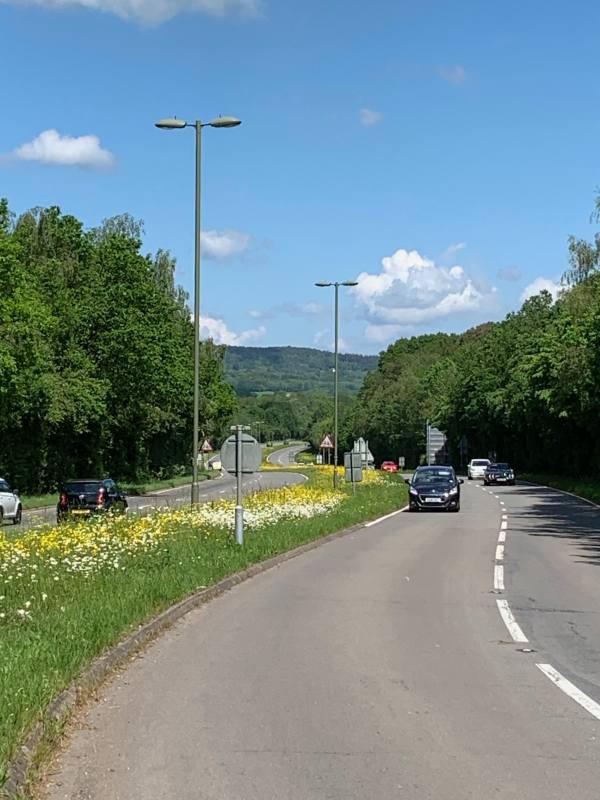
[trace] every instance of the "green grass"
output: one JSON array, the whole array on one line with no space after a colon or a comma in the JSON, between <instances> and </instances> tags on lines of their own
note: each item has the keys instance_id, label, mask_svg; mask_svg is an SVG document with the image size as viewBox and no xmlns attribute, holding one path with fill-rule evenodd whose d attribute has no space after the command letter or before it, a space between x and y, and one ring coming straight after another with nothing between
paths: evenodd
<instances>
[{"instance_id":1,"label":"green grass","mask_svg":"<svg viewBox=\"0 0 600 800\"><path fill-rule=\"evenodd\" d=\"M35 573L24 570L1 588L0 612L13 608L11 619L0 619L0 788L7 764L19 743L52 699L76 677L92 660L138 625L201 587L207 586L234 572L307 542L401 507L406 503L407 487L394 476L389 476L383 483L357 486L356 496L352 496L350 488L341 488L346 498L336 510L307 519L287 520L247 533L245 546L239 549L231 532L197 530L173 518L168 524L169 534L156 549L131 555L123 560L123 568L99 571L86 576L61 570L63 566L41 567ZM329 489L331 476L322 471L307 470L309 485ZM24 621L15 620L14 608L25 608L26 598L32 598L31 619ZM29 583L34 573L35 583ZM43 593L48 597L41 603Z\"/></svg>"},{"instance_id":2,"label":"green grass","mask_svg":"<svg viewBox=\"0 0 600 800\"><path fill-rule=\"evenodd\" d=\"M519 474L517 477L530 482L537 483L570 492L600 504L600 480L592 478L572 478L564 476L536 474L524 473L526 474Z\"/></svg>"}]
</instances>

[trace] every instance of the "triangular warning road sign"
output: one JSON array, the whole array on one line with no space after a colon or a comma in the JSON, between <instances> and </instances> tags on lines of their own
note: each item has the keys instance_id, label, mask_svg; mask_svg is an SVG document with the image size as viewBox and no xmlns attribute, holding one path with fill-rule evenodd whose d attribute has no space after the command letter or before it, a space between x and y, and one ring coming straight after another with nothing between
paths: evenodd
<instances>
[{"instance_id":1,"label":"triangular warning road sign","mask_svg":"<svg viewBox=\"0 0 600 800\"><path fill-rule=\"evenodd\" d=\"M329 435L327 434L324 438L320 445L321 450L322 449L333 449L334 445Z\"/></svg>"},{"instance_id":2,"label":"triangular warning road sign","mask_svg":"<svg viewBox=\"0 0 600 800\"><path fill-rule=\"evenodd\" d=\"M205 439L202 445L201 450L203 452L213 452L213 448L210 443L208 439Z\"/></svg>"}]
</instances>

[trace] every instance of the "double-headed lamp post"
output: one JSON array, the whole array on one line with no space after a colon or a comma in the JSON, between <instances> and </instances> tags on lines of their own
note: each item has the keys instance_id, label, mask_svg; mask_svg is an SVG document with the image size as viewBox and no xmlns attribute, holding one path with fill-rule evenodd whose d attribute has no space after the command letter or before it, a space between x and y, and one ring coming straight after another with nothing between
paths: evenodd
<instances>
[{"instance_id":1,"label":"double-headed lamp post","mask_svg":"<svg viewBox=\"0 0 600 800\"><path fill-rule=\"evenodd\" d=\"M334 308L335 328L334 346L335 350L334 373L334 462L333 485L337 489L338 478L337 474L338 454L338 350L339 316L339 302L338 295L340 286L345 286L349 287L356 286L358 282L349 280L340 282L320 281L315 284L318 287L327 287L334 286L335 292L335 304Z\"/></svg>"},{"instance_id":2,"label":"double-headed lamp post","mask_svg":"<svg viewBox=\"0 0 600 800\"><path fill-rule=\"evenodd\" d=\"M184 120L173 118L162 119L155 123L156 127L168 130L182 129L187 127L195 129L196 135L195 203L195 258L194 281L194 400L193 423L193 449L191 499L192 504L197 503L199 498L198 473L199 425L200 339L200 272L201 238L201 135L203 127L222 128L228 128L235 127L241 124L241 120L226 116L217 118L205 123L198 120L189 123Z\"/></svg>"}]
</instances>

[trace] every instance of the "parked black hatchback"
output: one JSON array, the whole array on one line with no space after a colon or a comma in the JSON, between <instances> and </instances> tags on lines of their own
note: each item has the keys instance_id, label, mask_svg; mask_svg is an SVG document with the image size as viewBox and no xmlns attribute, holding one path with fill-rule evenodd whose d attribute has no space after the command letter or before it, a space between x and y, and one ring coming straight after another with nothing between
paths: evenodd
<instances>
[{"instance_id":1,"label":"parked black hatchback","mask_svg":"<svg viewBox=\"0 0 600 800\"><path fill-rule=\"evenodd\" d=\"M124 513L128 506L126 498L112 479L84 479L68 481L62 485L57 506L57 522L63 522L69 517L87 517L93 514L110 512L117 513Z\"/></svg>"},{"instance_id":2,"label":"parked black hatchback","mask_svg":"<svg viewBox=\"0 0 600 800\"><path fill-rule=\"evenodd\" d=\"M409 486L409 511L416 511L427 509L434 509L458 512L460 508L460 485L464 480L458 479L453 468L448 466L423 466L416 469L411 479L405 479Z\"/></svg>"}]
</instances>

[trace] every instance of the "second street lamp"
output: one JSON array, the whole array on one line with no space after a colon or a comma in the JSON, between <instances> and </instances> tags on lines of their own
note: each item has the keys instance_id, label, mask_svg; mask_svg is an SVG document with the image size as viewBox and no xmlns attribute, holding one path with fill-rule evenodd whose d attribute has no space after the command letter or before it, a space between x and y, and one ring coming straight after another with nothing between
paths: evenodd
<instances>
[{"instance_id":1,"label":"second street lamp","mask_svg":"<svg viewBox=\"0 0 600 800\"><path fill-rule=\"evenodd\" d=\"M341 282L320 281L315 284L318 287L327 287L334 286L335 294L335 304L334 309L335 329L334 346L335 350L334 371L334 462L333 485L337 489L338 477L337 473L338 457L338 354L339 332L339 302L338 295L340 286L345 286L349 287L356 286L358 282L349 280Z\"/></svg>"},{"instance_id":2,"label":"second street lamp","mask_svg":"<svg viewBox=\"0 0 600 800\"><path fill-rule=\"evenodd\" d=\"M203 127L224 128L236 127L241 124L241 120L227 116L216 118L206 124L198 120L190 124L184 120L173 118L162 119L155 123L156 127L168 130L175 130L189 127L195 129L196 135L195 205L195 257L194 280L194 399L193 422L193 446L191 500L192 504L197 503L199 498L198 473L199 428L200 334L200 266L201 244L201 135Z\"/></svg>"}]
</instances>

